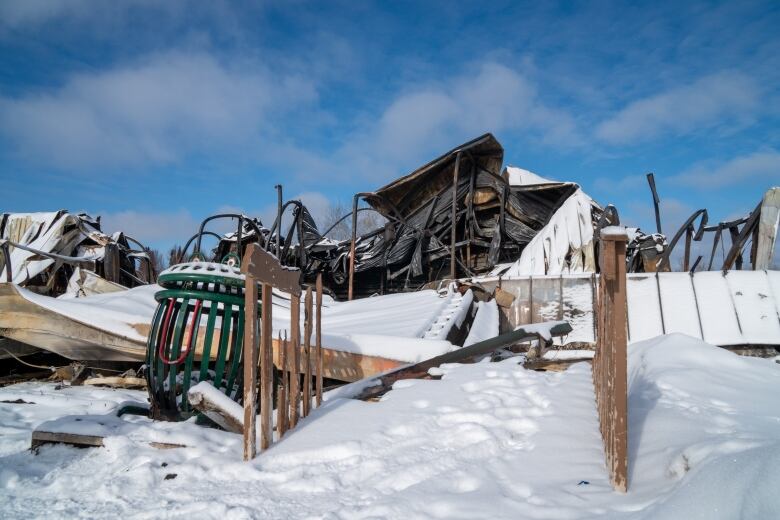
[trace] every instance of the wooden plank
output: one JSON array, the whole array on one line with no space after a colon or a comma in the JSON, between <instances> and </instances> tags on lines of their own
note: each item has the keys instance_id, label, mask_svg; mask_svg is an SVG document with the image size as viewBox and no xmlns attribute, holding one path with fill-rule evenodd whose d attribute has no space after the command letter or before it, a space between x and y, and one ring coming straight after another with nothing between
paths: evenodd
<instances>
[{"instance_id":1,"label":"wooden plank","mask_svg":"<svg viewBox=\"0 0 780 520\"><path fill-rule=\"evenodd\" d=\"M176 443L154 442L149 442L149 446L153 447L153 448L166 450L168 449L185 448L188 446L181 444Z\"/></svg>"},{"instance_id":2,"label":"wooden plank","mask_svg":"<svg viewBox=\"0 0 780 520\"><path fill-rule=\"evenodd\" d=\"M103 447L103 437L80 434L34 430L31 437L31 449L35 449L44 444L65 444L77 447Z\"/></svg>"},{"instance_id":3,"label":"wooden plank","mask_svg":"<svg viewBox=\"0 0 780 520\"><path fill-rule=\"evenodd\" d=\"M99 436L62 432L52 432L40 430L33 430L31 437L31 449L35 450L39 447L46 444L64 444L81 448L104 447L103 437ZM181 444L152 441L147 443L151 447L158 449L166 449L185 448L188 446Z\"/></svg>"},{"instance_id":4,"label":"wooden plank","mask_svg":"<svg viewBox=\"0 0 780 520\"><path fill-rule=\"evenodd\" d=\"M198 387L193 387L187 394L189 401L193 408L201 412L211 420L227 431L234 433L241 433L246 431L244 424L246 420L246 407L244 410L244 422L239 422L241 418L235 417L236 414L224 409L219 402L213 401L208 394L200 391ZM230 400L231 405L238 406Z\"/></svg>"},{"instance_id":5,"label":"wooden plank","mask_svg":"<svg viewBox=\"0 0 780 520\"><path fill-rule=\"evenodd\" d=\"M318 407L322 404L323 382L323 359L321 335L322 328L321 325L323 294L322 274L318 272L316 280L316 292L317 296L316 305L316 314L315 318L316 322L315 343L316 347L316 406Z\"/></svg>"},{"instance_id":6,"label":"wooden plank","mask_svg":"<svg viewBox=\"0 0 780 520\"><path fill-rule=\"evenodd\" d=\"M266 283L262 283L262 306L261 310L262 320L262 329L260 340L260 358L261 362L260 391L260 450L269 448L273 440L272 423L272 414L273 402L272 398L273 382L272 337L272 286Z\"/></svg>"},{"instance_id":7,"label":"wooden plank","mask_svg":"<svg viewBox=\"0 0 780 520\"><path fill-rule=\"evenodd\" d=\"M567 370L571 366L577 363L584 362L591 363L593 358L587 357L577 357L579 358L557 359L548 359L528 360L523 365L525 369L540 371L554 371L558 372Z\"/></svg>"},{"instance_id":8,"label":"wooden plank","mask_svg":"<svg viewBox=\"0 0 780 520\"><path fill-rule=\"evenodd\" d=\"M343 381L352 382L405 365L403 361L342 351L322 346L323 364L323 377ZM274 358L276 366L280 367L280 355L281 345L274 339ZM288 371L293 372L292 361L293 356L291 341L288 341ZM290 386L292 389L292 380Z\"/></svg>"},{"instance_id":9,"label":"wooden plank","mask_svg":"<svg viewBox=\"0 0 780 520\"><path fill-rule=\"evenodd\" d=\"M311 408L311 355L311 340L312 330L313 308L313 297L312 288L308 287L306 291L305 311L304 332L304 350L303 354L304 366L303 401L303 416L305 417L309 415Z\"/></svg>"},{"instance_id":10,"label":"wooden plank","mask_svg":"<svg viewBox=\"0 0 780 520\"><path fill-rule=\"evenodd\" d=\"M243 434L244 460L252 460L256 454L256 425L257 369L257 305L258 293L256 279L251 275L247 273L245 285L245 320L243 354L244 364L243 371L244 387L243 391L244 423Z\"/></svg>"},{"instance_id":11,"label":"wooden plank","mask_svg":"<svg viewBox=\"0 0 780 520\"><path fill-rule=\"evenodd\" d=\"M83 385L88 386L106 386L116 388L146 388L147 382L145 378L133 377L112 376L108 377L97 377L89 378L83 381Z\"/></svg>"},{"instance_id":12,"label":"wooden plank","mask_svg":"<svg viewBox=\"0 0 780 520\"><path fill-rule=\"evenodd\" d=\"M292 353L291 360L292 363L289 406L290 404L290 418L289 425L290 429L294 428L297 423L299 415L300 399L300 392L299 387L300 375L300 295L291 295L291 349Z\"/></svg>"}]
</instances>

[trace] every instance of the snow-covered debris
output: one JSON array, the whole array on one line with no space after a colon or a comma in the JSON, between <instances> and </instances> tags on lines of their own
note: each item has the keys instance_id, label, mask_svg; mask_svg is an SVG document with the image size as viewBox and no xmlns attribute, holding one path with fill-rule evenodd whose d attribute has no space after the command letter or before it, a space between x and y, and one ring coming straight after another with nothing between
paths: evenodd
<instances>
[{"instance_id":1,"label":"snow-covered debris","mask_svg":"<svg viewBox=\"0 0 780 520\"><path fill-rule=\"evenodd\" d=\"M477 303L476 314L472 323L471 328L463 346L468 346L491 338L499 335L499 311L495 299L489 301Z\"/></svg>"},{"instance_id":2,"label":"snow-covered debris","mask_svg":"<svg viewBox=\"0 0 780 520\"><path fill-rule=\"evenodd\" d=\"M58 295L70 288L59 282L55 274L64 269L65 279L71 278L73 267L79 266L97 270L99 275L122 286L131 287L145 283L137 278L136 274L141 274L147 281L154 278L154 270L147 253L136 241L119 232L110 237L101 231L99 218L95 219L84 214L72 214L63 210L56 212L20 213L0 213L0 245L8 246L10 263L11 279L16 284L32 288L41 293ZM142 273L136 273L136 260L142 260ZM143 249L134 250L130 247L130 242L134 242ZM5 270L5 259L0 256L0 266ZM6 271L0 278L6 282Z\"/></svg>"},{"instance_id":3,"label":"snow-covered debris","mask_svg":"<svg viewBox=\"0 0 780 520\"><path fill-rule=\"evenodd\" d=\"M32 292L23 288L18 288L20 295L27 300L49 310L83 323L89 324L118 335L146 343L146 328L138 327L139 324L148 326L151 322L157 303L154 299L154 294L163 289L155 284L136 287L125 291L94 295L80 298L54 298Z\"/></svg>"},{"instance_id":4,"label":"snow-covered debris","mask_svg":"<svg viewBox=\"0 0 780 520\"><path fill-rule=\"evenodd\" d=\"M542 230L540 230L522 251L520 258L508 269L502 277L510 278L519 276L587 272L595 272L592 210L594 201L579 188L556 211Z\"/></svg>"},{"instance_id":5,"label":"snow-covered debris","mask_svg":"<svg viewBox=\"0 0 780 520\"><path fill-rule=\"evenodd\" d=\"M447 296L449 303L443 310L439 312L438 316L423 335L424 339L433 339L444 340L452 329L461 327L470 310L473 299L473 292L469 289L462 295L451 286L448 290Z\"/></svg>"},{"instance_id":6,"label":"snow-covered debris","mask_svg":"<svg viewBox=\"0 0 780 520\"><path fill-rule=\"evenodd\" d=\"M68 255L75 251L75 247L82 239L82 234L76 225L79 221L79 217L75 215L65 214L61 212L41 212L37 213L13 213L0 215L0 238L25 245L46 252L59 253ZM46 259L32 260L36 255L32 252L16 248L12 248L10 256L12 271L12 282L19 284L27 283L55 263L53 259Z\"/></svg>"},{"instance_id":7,"label":"snow-covered debris","mask_svg":"<svg viewBox=\"0 0 780 520\"><path fill-rule=\"evenodd\" d=\"M228 431L237 430L239 433L243 427L244 415L243 407L231 399L223 392L214 387L209 381L202 381L189 389L187 396L189 401L195 409L199 410L216 423Z\"/></svg>"},{"instance_id":8,"label":"snow-covered debris","mask_svg":"<svg viewBox=\"0 0 780 520\"><path fill-rule=\"evenodd\" d=\"M452 350L455 346L445 339L454 327L461 327L471 305L473 296L470 290L463 295L452 288L442 294L432 290L387 295L339 303L327 298L322 310L323 320L322 340L324 348L406 362L417 362ZM29 302L58 316L40 315L33 329L47 331L38 347L48 349L69 357L76 353L75 359L98 359L105 357L101 345L81 343L71 330L66 334L61 329L60 315L75 323L74 327L96 328L109 336L124 339L122 353L125 358L143 360L146 349L146 336L157 305L153 295L162 289L157 285L148 285L120 292L79 298L59 299L36 294L25 289L12 286L4 287L18 293L18 298L0 298L0 327L7 330L6 335L34 343L37 336L29 336L29 324L15 319L11 311L20 304ZM274 337L280 332L290 335L290 294L275 291L273 319ZM305 305L300 306L302 323Z\"/></svg>"}]
</instances>

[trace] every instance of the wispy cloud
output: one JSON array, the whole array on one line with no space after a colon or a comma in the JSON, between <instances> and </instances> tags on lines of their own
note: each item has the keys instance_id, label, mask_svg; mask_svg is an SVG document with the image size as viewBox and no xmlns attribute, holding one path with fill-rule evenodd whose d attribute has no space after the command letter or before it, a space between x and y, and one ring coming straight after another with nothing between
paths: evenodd
<instances>
[{"instance_id":1,"label":"wispy cloud","mask_svg":"<svg viewBox=\"0 0 780 520\"><path fill-rule=\"evenodd\" d=\"M7 26L17 28L35 26L52 22L57 23L74 21L79 22L87 21L96 23L115 22L125 17L130 10L138 8L149 10L159 13L171 13L186 10L186 2L175 0L168 2L156 2L152 0L125 0L121 2L96 2L89 0L6 0L0 3L0 26Z\"/></svg>"},{"instance_id":2,"label":"wispy cloud","mask_svg":"<svg viewBox=\"0 0 780 520\"><path fill-rule=\"evenodd\" d=\"M760 186L762 182L780 184L780 153L776 150L763 150L740 156L724 162L704 161L698 163L671 179L676 183L704 188L713 189L742 184L746 182L754 183Z\"/></svg>"},{"instance_id":3,"label":"wispy cloud","mask_svg":"<svg viewBox=\"0 0 780 520\"><path fill-rule=\"evenodd\" d=\"M316 100L316 88L310 79L296 74L273 73L256 64L252 68L243 63L226 64L206 53L174 52L150 56L131 64L91 74L79 74L68 79L62 87L54 91L27 94L19 98L0 97L0 132L15 143L17 152L30 162L58 168L93 168L164 165L177 162L188 154L206 154L216 149L227 153L253 149L272 132L271 118Z\"/></svg>"},{"instance_id":4,"label":"wispy cloud","mask_svg":"<svg viewBox=\"0 0 780 520\"><path fill-rule=\"evenodd\" d=\"M109 233L120 231L146 244L167 243L184 242L197 231L197 227L200 222L187 209L179 209L170 211L138 211L132 210L99 212L93 216L101 216L101 226L104 232Z\"/></svg>"},{"instance_id":5,"label":"wispy cloud","mask_svg":"<svg viewBox=\"0 0 780 520\"><path fill-rule=\"evenodd\" d=\"M729 125L743 125L751 120L759 104L759 89L753 80L740 73L724 72L705 77L688 85L678 87L632 102L613 116L596 127L596 136L601 140L614 145L631 144L650 140L660 136L680 135L706 128Z\"/></svg>"},{"instance_id":6,"label":"wispy cloud","mask_svg":"<svg viewBox=\"0 0 780 520\"><path fill-rule=\"evenodd\" d=\"M85 10L88 3L86 0L11 0L0 3L0 17L3 25L16 26L33 23L40 23L61 16L71 13Z\"/></svg>"},{"instance_id":7,"label":"wispy cloud","mask_svg":"<svg viewBox=\"0 0 780 520\"><path fill-rule=\"evenodd\" d=\"M578 132L573 118L565 111L546 105L541 98L534 82L509 66L489 61L477 67L474 73L461 71L457 74L440 82L404 89L387 105L376 120L361 126L352 142L341 149L336 155L336 160L353 165L355 170L381 177L400 168L407 168L431 157L432 149L442 153L454 145L487 132L506 132L523 131L540 143L568 148L580 145L583 141Z\"/></svg>"}]
</instances>

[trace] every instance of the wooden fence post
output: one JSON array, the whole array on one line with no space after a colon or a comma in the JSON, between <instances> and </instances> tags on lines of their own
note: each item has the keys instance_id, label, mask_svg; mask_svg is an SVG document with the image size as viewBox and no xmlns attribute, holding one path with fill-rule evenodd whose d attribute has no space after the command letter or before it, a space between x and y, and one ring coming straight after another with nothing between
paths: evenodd
<instances>
[{"instance_id":1,"label":"wooden fence post","mask_svg":"<svg viewBox=\"0 0 780 520\"><path fill-rule=\"evenodd\" d=\"M610 480L615 490L625 492L628 486L627 477L628 466L627 351L626 258L627 235L624 228L608 227L602 229L600 238L597 335L596 351L593 362L593 380L601 433Z\"/></svg>"},{"instance_id":2,"label":"wooden fence post","mask_svg":"<svg viewBox=\"0 0 780 520\"><path fill-rule=\"evenodd\" d=\"M267 449L273 443L273 424L272 420L273 406L274 373L272 315L274 286L293 295L291 309L293 313L292 330L294 340L298 332L300 281L300 270L284 268L276 258L256 244L249 244L242 260L241 271L245 276L245 314L243 355L244 367L244 460L251 460L256 455L256 420L258 381L257 373L258 363L260 367L259 387L260 397L260 428L261 450ZM258 349L257 296L257 285L259 281L262 287L261 304L261 323L260 340ZM280 431L293 426L297 413L297 405L289 423L285 419L285 414L278 418ZM290 372L290 377L296 392L300 364L296 364ZM284 371L284 355L280 353L282 368L282 387L286 387ZM285 399L288 395L283 390L279 400L297 401L294 399ZM279 349L284 349L285 345L280 345Z\"/></svg>"},{"instance_id":3,"label":"wooden fence post","mask_svg":"<svg viewBox=\"0 0 780 520\"><path fill-rule=\"evenodd\" d=\"M257 318L257 301L258 295L256 279L247 273L245 287L245 327L243 351L244 367L244 396L243 400L244 410L244 426L243 431L244 457L245 461L253 459L256 454L256 408L257 368L258 364L256 342L258 329Z\"/></svg>"},{"instance_id":4,"label":"wooden fence post","mask_svg":"<svg viewBox=\"0 0 780 520\"><path fill-rule=\"evenodd\" d=\"M292 369L290 375L291 379L289 404L290 410L289 429L296 427L299 416L300 394L299 388L300 374L300 294L291 294L291 357Z\"/></svg>"},{"instance_id":5,"label":"wooden fence post","mask_svg":"<svg viewBox=\"0 0 780 520\"><path fill-rule=\"evenodd\" d=\"M306 292L305 311L304 334L304 346L303 359L304 363L303 402L303 416L305 417L309 415L311 408L311 350L312 320L313 316L313 296L312 289L309 285Z\"/></svg>"},{"instance_id":6,"label":"wooden fence post","mask_svg":"<svg viewBox=\"0 0 780 520\"><path fill-rule=\"evenodd\" d=\"M261 361L260 414L261 418L261 450L267 449L271 444L273 439L272 424L272 415L273 401L272 397L273 387L273 369L272 346L273 333L272 328L272 286L263 282L261 302L262 325L260 357Z\"/></svg>"},{"instance_id":7,"label":"wooden fence post","mask_svg":"<svg viewBox=\"0 0 780 520\"><path fill-rule=\"evenodd\" d=\"M321 337L321 316L323 296L322 274L318 273L316 280L316 292L317 296L316 307L316 330L315 334L316 356L316 406L319 407L322 403L323 381L323 361Z\"/></svg>"},{"instance_id":8,"label":"wooden fence post","mask_svg":"<svg viewBox=\"0 0 780 520\"><path fill-rule=\"evenodd\" d=\"M285 330L284 340L282 340L280 331L278 341L279 363L280 383L277 388L277 433L280 440L287 430L288 407L287 404L287 392L289 388L289 379L287 371L287 335Z\"/></svg>"}]
</instances>

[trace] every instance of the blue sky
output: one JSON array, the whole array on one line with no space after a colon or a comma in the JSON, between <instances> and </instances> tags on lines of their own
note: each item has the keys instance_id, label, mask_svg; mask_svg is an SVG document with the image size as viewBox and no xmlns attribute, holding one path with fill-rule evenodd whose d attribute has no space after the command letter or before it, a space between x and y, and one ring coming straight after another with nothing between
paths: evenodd
<instances>
[{"instance_id":1,"label":"blue sky","mask_svg":"<svg viewBox=\"0 0 780 520\"><path fill-rule=\"evenodd\" d=\"M625 221L652 229L652 210L644 173L655 171L668 231L700 206L710 208L712 222L749 212L767 188L780 183L780 2L519 3L515 2L196 2L129 0L124 2L11 0L0 3L0 211L39 211L63 208L103 215L106 230L122 229L158 248L185 240L203 216L231 208L267 218L274 213L276 183L284 184L286 197L299 196L318 213L332 200L348 201L353 192L373 190L476 135L492 131L506 148L505 162L560 180L576 181L601 204L616 203Z\"/></svg>"}]
</instances>

